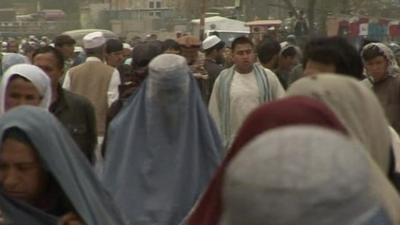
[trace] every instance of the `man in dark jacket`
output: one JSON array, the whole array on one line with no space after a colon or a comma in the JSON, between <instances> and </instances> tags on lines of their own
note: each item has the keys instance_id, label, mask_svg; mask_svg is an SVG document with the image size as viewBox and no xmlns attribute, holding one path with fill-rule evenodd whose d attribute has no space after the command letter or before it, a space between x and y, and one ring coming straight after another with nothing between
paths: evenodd
<instances>
[{"instance_id":1,"label":"man in dark jacket","mask_svg":"<svg viewBox=\"0 0 400 225\"><path fill-rule=\"evenodd\" d=\"M208 37L202 42L202 48L205 54L205 56L204 67L208 74L208 79L207 79L209 90L207 93L208 94L207 99L207 103L209 99L210 98L214 83L216 79L220 73L224 68L222 65L224 62L224 55L223 57L225 44L219 37L213 35Z\"/></svg>"},{"instance_id":2,"label":"man in dark jacket","mask_svg":"<svg viewBox=\"0 0 400 225\"><path fill-rule=\"evenodd\" d=\"M64 62L62 54L59 51L52 47L44 47L38 49L33 56L33 64L41 68L48 75L51 80L52 86L52 103L49 110L56 116L69 132L79 147L88 159L89 161L94 162L94 151L97 141L95 117L94 109L91 103L87 99L83 97L63 89L59 83L59 78L63 75Z\"/></svg>"}]
</instances>

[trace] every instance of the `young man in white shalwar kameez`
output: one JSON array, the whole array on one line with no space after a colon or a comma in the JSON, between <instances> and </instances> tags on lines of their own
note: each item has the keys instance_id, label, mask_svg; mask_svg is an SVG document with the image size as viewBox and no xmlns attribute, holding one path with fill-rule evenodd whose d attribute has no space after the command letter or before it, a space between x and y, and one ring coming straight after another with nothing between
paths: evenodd
<instances>
[{"instance_id":1,"label":"young man in white shalwar kameez","mask_svg":"<svg viewBox=\"0 0 400 225\"><path fill-rule=\"evenodd\" d=\"M209 104L209 110L219 130L224 142L225 150L229 147L238 130L249 113L262 104L279 98L284 96L285 92L276 75L271 71L263 67L255 62L254 46L251 40L246 37L239 37L232 42L232 58L234 65L230 68L223 70L218 77L214 85Z\"/></svg>"}]
</instances>

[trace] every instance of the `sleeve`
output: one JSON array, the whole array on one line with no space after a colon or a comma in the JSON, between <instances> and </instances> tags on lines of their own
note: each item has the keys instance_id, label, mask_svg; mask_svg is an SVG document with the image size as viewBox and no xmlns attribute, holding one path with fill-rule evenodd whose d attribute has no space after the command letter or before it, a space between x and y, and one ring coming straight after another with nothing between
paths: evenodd
<instances>
[{"instance_id":1,"label":"sleeve","mask_svg":"<svg viewBox=\"0 0 400 225\"><path fill-rule=\"evenodd\" d=\"M215 82L212 90L210 99L209 104L209 110L210 114L214 121L216 125L219 132L221 132L220 127L220 121L219 102L218 96L219 88L219 83L220 77L219 75Z\"/></svg>"},{"instance_id":2,"label":"sleeve","mask_svg":"<svg viewBox=\"0 0 400 225\"><path fill-rule=\"evenodd\" d=\"M110 107L112 103L118 99L119 97L119 92L118 88L121 83L120 76L118 70L114 69L109 85L107 96L108 96L108 107Z\"/></svg>"},{"instance_id":3,"label":"sleeve","mask_svg":"<svg viewBox=\"0 0 400 225\"><path fill-rule=\"evenodd\" d=\"M90 151L87 153L91 163L95 164L95 151L97 143L97 137L96 118L94 108L92 104L88 101L86 107L87 121L86 120L87 125L88 132L87 133L87 138L89 147L88 151Z\"/></svg>"},{"instance_id":4,"label":"sleeve","mask_svg":"<svg viewBox=\"0 0 400 225\"><path fill-rule=\"evenodd\" d=\"M284 97L286 93L279 80L275 73L274 73L270 70L265 69L266 75L267 73L267 78L270 84L271 89L272 99L278 99Z\"/></svg>"},{"instance_id":5,"label":"sleeve","mask_svg":"<svg viewBox=\"0 0 400 225\"><path fill-rule=\"evenodd\" d=\"M70 90L70 74L68 70L65 76L64 83L63 81L62 87L67 90Z\"/></svg>"}]
</instances>

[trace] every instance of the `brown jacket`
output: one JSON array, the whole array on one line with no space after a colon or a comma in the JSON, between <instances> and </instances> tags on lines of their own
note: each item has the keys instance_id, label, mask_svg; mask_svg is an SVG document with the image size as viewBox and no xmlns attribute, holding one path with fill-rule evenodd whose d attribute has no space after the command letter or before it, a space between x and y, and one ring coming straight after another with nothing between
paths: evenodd
<instances>
[{"instance_id":1,"label":"brown jacket","mask_svg":"<svg viewBox=\"0 0 400 225\"><path fill-rule=\"evenodd\" d=\"M108 107L107 94L114 68L107 65L101 62L93 61L88 61L80 65L72 68L71 68L69 72L70 80L70 91L77 94L81 95L87 98L93 105L95 109L96 117L97 134L100 136L103 136L105 132L105 124Z\"/></svg>"}]
</instances>

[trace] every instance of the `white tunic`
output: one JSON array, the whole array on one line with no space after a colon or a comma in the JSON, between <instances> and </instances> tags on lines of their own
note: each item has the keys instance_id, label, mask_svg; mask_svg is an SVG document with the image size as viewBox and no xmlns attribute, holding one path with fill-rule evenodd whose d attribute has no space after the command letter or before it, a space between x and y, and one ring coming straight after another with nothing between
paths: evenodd
<instances>
[{"instance_id":1,"label":"white tunic","mask_svg":"<svg viewBox=\"0 0 400 225\"><path fill-rule=\"evenodd\" d=\"M231 136L230 140L224 140L224 143L231 143L242 124L249 114L260 105L260 94L258 87L257 80L253 71L247 74L241 74L235 70L230 89L230 119L229 124L232 136ZM209 104L209 110L220 132L221 124L219 105L226 105L219 97L219 87L220 83L218 77L214 85ZM273 100L284 96L285 92L278 79L272 71L265 69L270 87Z\"/></svg>"}]
</instances>

